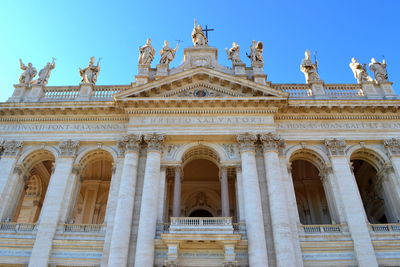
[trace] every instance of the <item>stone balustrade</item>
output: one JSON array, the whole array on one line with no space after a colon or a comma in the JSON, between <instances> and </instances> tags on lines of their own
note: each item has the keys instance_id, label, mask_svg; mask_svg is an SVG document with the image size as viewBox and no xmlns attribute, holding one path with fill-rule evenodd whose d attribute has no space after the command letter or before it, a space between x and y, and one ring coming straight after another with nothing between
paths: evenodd
<instances>
[{"instance_id":1,"label":"stone balustrade","mask_svg":"<svg viewBox=\"0 0 400 267\"><path fill-rule=\"evenodd\" d=\"M388 232L395 232L400 233L400 224L372 224L370 225L373 232L381 233Z\"/></svg>"},{"instance_id":2,"label":"stone balustrade","mask_svg":"<svg viewBox=\"0 0 400 267\"><path fill-rule=\"evenodd\" d=\"M63 227L64 232L90 232L94 233L105 232L105 228L106 229L104 224L64 224Z\"/></svg>"},{"instance_id":3,"label":"stone balustrade","mask_svg":"<svg viewBox=\"0 0 400 267\"><path fill-rule=\"evenodd\" d=\"M301 232L302 232L305 234L317 234L330 233L328 234L335 233L341 233L343 232L342 225L338 224L328 224L324 225L300 225L299 227Z\"/></svg>"},{"instance_id":4,"label":"stone balustrade","mask_svg":"<svg viewBox=\"0 0 400 267\"><path fill-rule=\"evenodd\" d=\"M24 223L6 222L0 222L0 230L1 232L5 231L22 232L32 232L35 230L37 230L37 224L35 223Z\"/></svg>"},{"instance_id":5,"label":"stone balustrade","mask_svg":"<svg viewBox=\"0 0 400 267\"><path fill-rule=\"evenodd\" d=\"M231 217L171 217L171 221L169 229L169 233L191 233L214 234L212 233L219 234L232 234L234 230Z\"/></svg>"}]
</instances>

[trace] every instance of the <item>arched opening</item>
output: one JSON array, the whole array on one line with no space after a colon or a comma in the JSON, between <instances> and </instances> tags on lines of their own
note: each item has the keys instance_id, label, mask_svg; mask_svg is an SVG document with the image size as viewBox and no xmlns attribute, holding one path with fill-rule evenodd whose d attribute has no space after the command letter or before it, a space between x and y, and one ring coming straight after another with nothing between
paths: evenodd
<instances>
[{"instance_id":1,"label":"arched opening","mask_svg":"<svg viewBox=\"0 0 400 267\"><path fill-rule=\"evenodd\" d=\"M300 222L303 224L331 224L331 217L329 211L328 204L323 185L320 178L318 168L312 163L303 159L297 159L292 161L292 175L296 198Z\"/></svg>"},{"instance_id":2,"label":"arched opening","mask_svg":"<svg viewBox=\"0 0 400 267\"><path fill-rule=\"evenodd\" d=\"M113 160L111 155L107 152L103 150L98 150L88 154L88 155L81 160L82 169L76 190L75 205L72 214L72 222L79 224L100 224L104 223L112 173L112 168Z\"/></svg>"},{"instance_id":3,"label":"arched opening","mask_svg":"<svg viewBox=\"0 0 400 267\"><path fill-rule=\"evenodd\" d=\"M213 217L213 216L209 211L202 209L199 209L192 211L189 216L190 217Z\"/></svg>"},{"instance_id":4,"label":"arched opening","mask_svg":"<svg viewBox=\"0 0 400 267\"><path fill-rule=\"evenodd\" d=\"M47 190L55 160L54 156L48 150L40 150L29 155L24 162L27 172L27 174L24 181L20 184L19 189L18 197L15 202L16 205L14 210L13 221L21 223L34 223L38 220Z\"/></svg>"}]
</instances>

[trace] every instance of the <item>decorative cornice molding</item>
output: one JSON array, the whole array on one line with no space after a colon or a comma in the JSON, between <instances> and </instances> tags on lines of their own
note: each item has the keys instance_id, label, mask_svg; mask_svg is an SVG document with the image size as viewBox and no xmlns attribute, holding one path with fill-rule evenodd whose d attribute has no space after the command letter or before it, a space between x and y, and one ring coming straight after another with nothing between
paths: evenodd
<instances>
[{"instance_id":1,"label":"decorative cornice molding","mask_svg":"<svg viewBox=\"0 0 400 267\"><path fill-rule=\"evenodd\" d=\"M147 144L147 150L150 151L162 152L163 147L162 144L164 140L164 135L160 134L152 133L154 134L147 134L144 136L144 140Z\"/></svg>"},{"instance_id":2,"label":"decorative cornice molding","mask_svg":"<svg viewBox=\"0 0 400 267\"><path fill-rule=\"evenodd\" d=\"M342 139L332 138L334 139L325 139L325 145L329 152L331 156L344 156L345 154L346 142Z\"/></svg>"},{"instance_id":3,"label":"decorative cornice molding","mask_svg":"<svg viewBox=\"0 0 400 267\"><path fill-rule=\"evenodd\" d=\"M384 140L384 145L387 150L389 154L389 155L394 156L400 156L400 139L396 138L392 138L390 139Z\"/></svg>"},{"instance_id":4,"label":"decorative cornice molding","mask_svg":"<svg viewBox=\"0 0 400 267\"><path fill-rule=\"evenodd\" d=\"M1 146L3 149L3 156L17 156L21 150L23 146L23 142L22 141L8 140L10 141L6 140L1 144Z\"/></svg>"},{"instance_id":5,"label":"decorative cornice molding","mask_svg":"<svg viewBox=\"0 0 400 267\"><path fill-rule=\"evenodd\" d=\"M257 141L257 137L255 134L245 133L243 134L241 134L237 135L236 139L239 144L239 148L241 153L246 152L254 152L255 150L255 142Z\"/></svg>"},{"instance_id":6,"label":"decorative cornice molding","mask_svg":"<svg viewBox=\"0 0 400 267\"><path fill-rule=\"evenodd\" d=\"M66 140L68 141L64 141L59 144L60 154L61 156L70 157L74 157L76 154L77 150L79 146L79 141L78 141Z\"/></svg>"},{"instance_id":7,"label":"decorative cornice molding","mask_svg":"<svg viewBox=\"0 0 400 267\"><path fill-rule=\"evenodd\" d=\"M270 132L270 133L260 135L260 141L262 142L263 146L264 153L272 151L279 152L285 147L285 143L283 139L281 139L281 137Z\"/></svg>"}]
</instances>

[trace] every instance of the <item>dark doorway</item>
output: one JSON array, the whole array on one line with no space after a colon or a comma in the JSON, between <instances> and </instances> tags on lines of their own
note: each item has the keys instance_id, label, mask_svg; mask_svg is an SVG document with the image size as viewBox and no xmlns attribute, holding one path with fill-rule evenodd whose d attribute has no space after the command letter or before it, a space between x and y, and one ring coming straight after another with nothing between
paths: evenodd
<instances>
[{"instance_id":1,"label":"dark doorway","mask_svg":"<svg viewBox=\"0 0 400 267\"><path fill-rule=\"evenodd\" d=\"M199 209L194 211L188 216L191 217L213 217L213 216L209 211L201 209Z\"/></svg>"}]
</instances>

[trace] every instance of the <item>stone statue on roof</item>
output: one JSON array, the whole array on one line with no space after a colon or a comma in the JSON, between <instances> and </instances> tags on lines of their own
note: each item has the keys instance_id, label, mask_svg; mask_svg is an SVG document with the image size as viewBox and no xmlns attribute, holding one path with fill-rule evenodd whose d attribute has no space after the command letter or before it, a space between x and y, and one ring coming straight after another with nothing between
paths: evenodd
<instances>
[{"instance_id":1,"label":"stone statue on roof","mask_svg":"<svg viewBox=\"0 0 400 267\"><path fill-rule=\"evenodd\" d=\"M99 64L101 59L101 57L98 61L97 65L95 65L95 58L93 57L91 57L89 63L87 67L83 69L79 69L80 75L82 79L81 80L82 83L85 83L96 84L99 72L100 72L100 68Z\"/></svg>"},{"instance_id":2,"label":"stone statue on roof","mask_svg":"<svg viewBox=\"0 0 400 267\"><path fill-rule=\"evenodd\" d=\"M252 64L263 64L264 62L262 52L263 54L263 43L260 41L256 42L258 41L253 40L252 43L252 45L250 47L250 54L248 54L246 53L248 58L251 60Z\"/></svg>"},{"instance_id":3,"label":"stone statue on roof","mask_svg":"<svg viewBox=\"0 0 400 267\"><path fill-rule=\"evenodd\" d=\"M192 31L192 39L194 46L207 46L208 44L208 40L203 31L201 25L197 25L196 20L194 20L194 27Z\"/></svg>"},{"instance_id":4,"label":"stone statue on roof","mask_svg":"<svg viewBox=\"0 0 400 267\"><path fill-rule=\"evenodd\" d=\"M229 61L230 59L234 65L239 64L243 64L243 63L240 58L240 47L235 41L234 43L233 41L232 46L229 50L227 49L225 49L227 53Z\"/></svg>"},{"instance_id":5,"label":"stone statue on roof","mask_svg":"<svg viewBox=\"0 0 400 267\"><path fill-rule=\"evenodd\" d=\"M386 63L385 59L382 60L382 64L381 62L377 62L375 58L372 58L371 60L371 64L370 62L369 65L370 70L374 72L375 81L379 83L388 81L388 75L386 69L387 64Z\"/></svg>"},{"instance_id":6,"label":"stone statue on roof","mask_svg":"<svg viewBox=\"0 0 400 267\"><path fill-rule=\"evenodd\" d=\"M40 70L38 79L31 83L43 85L47 85L51 72L55 67L56 66L55 62L55 58L53 56L51 64L49 61L41 70Z\"/></svg>"},{"instance_id":7,"label":"stone statue on roof","mask_svg":"<svg viewBox=\"0 0 400 267\"><path fill-rule=\"evenodd\" d=\"M168 65L175 57L176 52L178 48L178 44L175 49L170 48L169 46L169 42L165 40L164 43L164 45L161 51L160 52L161 57L160 62L160 64L164 64Z\"/></svg>"},{"instance_id":8,"label":"stone statue on roof","mask_svg":"<svg viewBox=\"0 0 400 267\"><path fill-rule=\"evenodd\" d=\"M306 81L306 83L309 83L315 81L320 81L320 79L318 73L318 62L313 63L311 59L310 51L306 49L305 53L305 57L302 61L300 66L300 70L304 73Z\"/></svg>"},{"instance_id":9,"label":"stone statue on roof","mask_svg":"<svg viewBox=\"0 0 400 267\"><path fill-rule=\"evenodd\" d=\"M21 59L19 59L20 65L21 70L23 70L23 72L20 76L19 81L20 84L24 84L26 85L30 84L37 73L37 71L35 67L33 67L32 63L28 63L27 65L24 64Z\"/></svg>"},{"instance_id":10,"label":"stone statue on roof","mask_svg":"<svg viewBox=\"0 0 400 267\"><path fill-rule=\"evenodd\" d=\"M140 51L138 62L139 60L139 65L150 65L154 58L156 52L151 43L151 39L149 37L146 41L146 44L139 48L139 52Z\"/></svg>"},{"instance_id":11,"label":"stone statue on roof","mask_svg":"<svg viewBox=\"0 0 400 267\"><path fill-rule=\"evenodd\" d=\"M368 75L366 67L366 64L362 64L358 62L355 58L352 58L351 62L349 65L351 69L353 72L354 76L358 83L361 83L367 81L372 81L372 78Z\"/></svg>"}]
</instances>

